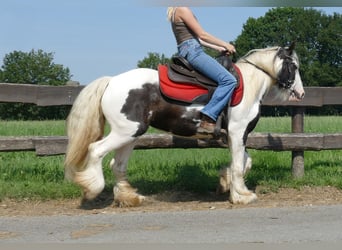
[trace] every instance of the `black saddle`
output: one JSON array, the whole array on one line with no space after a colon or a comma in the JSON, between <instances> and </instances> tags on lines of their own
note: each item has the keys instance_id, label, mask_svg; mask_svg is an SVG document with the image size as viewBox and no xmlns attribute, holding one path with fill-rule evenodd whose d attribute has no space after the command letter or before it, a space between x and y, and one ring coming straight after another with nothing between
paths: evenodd
<instances>
[{"instance_id":1,"label":"black saddle","mask_svg":"<svg viewBox=\"0 0 342 250\"><path fill-rule=\"evenodd\" d=\"M216 82L196 71L184 57L179 56L175 56L171 58L171 63L168 64L168 75L169 79L177 83L189 83L202 86L206 88L211 92L213 92L217 86L217 82ZM225 55L220 55L216 60L222 65L231 73L232 73L239 84L239 78L238 74L235 69L231 58Z\"/></svg>"}]
</instances>

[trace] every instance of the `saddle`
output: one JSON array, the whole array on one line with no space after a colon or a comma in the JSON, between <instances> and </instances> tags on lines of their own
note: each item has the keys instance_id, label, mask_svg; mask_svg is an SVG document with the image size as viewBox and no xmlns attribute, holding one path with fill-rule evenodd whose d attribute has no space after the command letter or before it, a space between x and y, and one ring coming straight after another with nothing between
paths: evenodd
<instances>
[{"instance_id":1,"label":"saddle","mask_svg":"<svg viewBox=\"0 0 342 250\"><path fill-rule=\"evenodd\" d=\"M160 84L160 90L165 99L171 102L174 102L185 105L194 104L199 104L204 105L209 102L210 99L217 86L216 82L210 79L193 69L189 62L184 57L174 56L169 64L165 65L159 65L158 67ZM217 58L217 61L236 77L238 83L231 99L230 106L234 106L239 104L242 98L243 92L243 80L240 71L236 65L232 63L231 59L227 56L223 55Z\"/></svg>"}]
</instances>

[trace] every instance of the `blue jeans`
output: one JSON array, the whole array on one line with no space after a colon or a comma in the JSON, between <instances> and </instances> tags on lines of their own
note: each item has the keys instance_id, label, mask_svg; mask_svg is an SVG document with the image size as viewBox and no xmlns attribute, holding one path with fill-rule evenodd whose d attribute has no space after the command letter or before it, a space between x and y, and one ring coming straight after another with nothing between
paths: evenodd
<instances>
[{"instance_id":1,"label":"blue jeans","mask_svg":"<svg viewBox=\"0 0 342 250\"><path fill-rule=\"evenodd\" d=\"M200 111L215 121L216 121L221 112L228 103L237 84L236 78L227 70L213 58L204 52L198 40L194 39L190 39L181 43L178 47L178 51L179 55L187 59L194 69L200 72L207 77L217 82L218 86L214 92L214 93L209 103Z\"/></svg>"}]
</instances>

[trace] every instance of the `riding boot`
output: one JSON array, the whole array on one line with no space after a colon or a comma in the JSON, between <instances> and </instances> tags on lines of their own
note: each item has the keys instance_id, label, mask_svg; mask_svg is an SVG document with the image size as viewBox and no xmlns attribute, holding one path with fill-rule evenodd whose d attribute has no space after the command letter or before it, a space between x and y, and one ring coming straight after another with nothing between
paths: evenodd
<instances>
[{"instance_id":1,"label":"riding boot","mask_svg":"<svg viewBox=\"0 0 342 250\"><path fill-rule=\"evenodd\" d=\"M200 125L197 130L198 133L203 134L213 134L215 132L216 122L209 117L203 114L201 114L201 121Z\"/></svg>"}]
</instances>

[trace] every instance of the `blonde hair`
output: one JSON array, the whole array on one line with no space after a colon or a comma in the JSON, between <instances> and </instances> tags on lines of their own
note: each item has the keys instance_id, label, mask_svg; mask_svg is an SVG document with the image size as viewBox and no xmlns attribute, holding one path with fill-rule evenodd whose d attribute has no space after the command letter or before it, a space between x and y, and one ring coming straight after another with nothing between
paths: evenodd
<instances>
[{"instance_id":1,"label":"blonde hair","mask_svg":"<svg viewBox=\"0 0 342 250\"><path fill-rule=\"evenodd\" d=\"M168 21L172 21L173 12L175 11L176 7L168 7L167 10L167 17Z\"/></svg>"}]
</instances>

